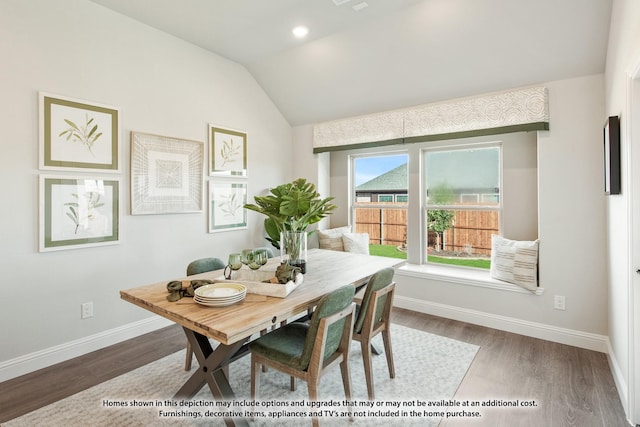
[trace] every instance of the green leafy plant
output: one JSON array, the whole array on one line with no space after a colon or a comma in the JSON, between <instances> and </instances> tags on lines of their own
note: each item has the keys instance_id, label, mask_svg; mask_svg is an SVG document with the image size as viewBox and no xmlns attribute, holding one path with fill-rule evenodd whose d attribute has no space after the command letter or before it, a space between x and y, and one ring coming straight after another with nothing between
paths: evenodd
<instances>
[{"instance_id":1,"label":"green leafy plant","mask_svg":"<svg viewBox=\"0 0 640 427\"><path fill-rule=\"evenodd\" d=\"M66 141L78 142L86 146L90 152L92 152L92 148L96 141L101 137L103 133L98 131L98 125L93 123L94 118L89 118L88 114L85 115L85 125L79 125L68 119L64 119L65 123L70 127L60 133L59 136L66 136Z\"/></svg>"},{"instance_id":2,"label":"green leafy plant","mask_svg":"<svg viewBox=\"0 0 640 427\"><path fill-rule=\"evenodd\" d=\"M331 203L334 197L321 198L314 185L302 177L290 183L280 185L270 190L270 194L266 196L254 196L255 204L245 204L244 208L263 214L268 217L265 220L265 230L268 235L267 239L275 248L279 248L280 233L284 231L305 232L308 226L318 222L331 213L338 207Z\"/></svg>"}]
</instances>

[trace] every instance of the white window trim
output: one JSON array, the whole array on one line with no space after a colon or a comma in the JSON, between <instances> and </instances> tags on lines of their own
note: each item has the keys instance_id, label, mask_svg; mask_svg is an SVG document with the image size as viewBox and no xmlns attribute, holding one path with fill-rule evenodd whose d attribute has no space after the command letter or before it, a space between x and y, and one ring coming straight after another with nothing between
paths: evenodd
<instances>
[{"instance_id":1,"label":"white window trim","mask_svg":"<svg viewBox=\"0 0 640 427\"><path fill-rule=\"evenodd\" d=\"M450 267L445 265L436 265L433 263L419 265L406 263L396 269L396 275L446 282L461 285L466 285L491 289L539 296L544 293L544 288L540 287L534 292L525 289L514 284L490 278L490 271L481 269L467 268L458 266L454 267Z\"/></svg>"}]
</instances>

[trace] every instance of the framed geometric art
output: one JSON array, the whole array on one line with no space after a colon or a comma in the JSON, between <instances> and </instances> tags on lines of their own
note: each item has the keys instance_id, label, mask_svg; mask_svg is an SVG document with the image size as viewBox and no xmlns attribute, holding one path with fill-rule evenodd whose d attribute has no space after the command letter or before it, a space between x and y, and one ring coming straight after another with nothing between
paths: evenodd
<instances>
[{"instance_id":1,"label":"framed geometric art","mask_svg":"<svg viewBox=\"0 0 640 427\"><path fill-rule=\"evenodd\" d=\"M119 110L113 107L40 92L39 97L40 120L39 125L40 155L39 165L40 169L73 170L77 171L95 170L103 172L119 172Z\"/></svg>"},{"instance_id":2,"label":"framed geometric art","mask_svg":"<svg viewBox=\"0 0 640 427\"><path fill-rule=\"evenodd\" d=\"M247 227L247 216L246 211L243 206L247 201L247 186L246 182L236 182L229 180L221 180L222 181L209 180L209 233L224 231L243 229Z\"/></svg>"},{"instance_id":3,"label":"framed geometric art","mask_svg":"<svg viewBox=\"0 0 640 427\"><path fill-rule=\"evenodd\" d=\"M209 176L220 176L243 177L247 175L247 133L240 131L220 128L213 125L209 125Z\"/></svg>"},{"instance_id":4,"label":"framed geometric art","mask_svg":"<svg viewBox=\"0 0 640 427\"><path fill-rule=\"evenodd\" d=\"M610 195L616 195L621 193L621 168L620 145L620 122L618 116L612 116L607 119L604 128L604 178L605 194Z\"/></svg>"},{"instance_id":5,"label":"framed geometric art","mask_svg":"<svg viewBox=\"0 0 640 427\"><path fill-rule=\"evenodd\" d=\"M204 144L201 142L136 132L131 132L131 215L148 214L163 214L199 212L203 211L203 176Z\"/></svg>"},{"instance_id":6,"label":"framed geometric art","mask_svg":"<svg viewBox=\"0 0 640 427\"><path fill-rule=\"evenodd\" d=\"M41 252L115 244L119 243L119 219L120 215L119 192L119 179L102 177L56 176L40 175L40 213L39 248Z\"/></svg>"}]
</instances>

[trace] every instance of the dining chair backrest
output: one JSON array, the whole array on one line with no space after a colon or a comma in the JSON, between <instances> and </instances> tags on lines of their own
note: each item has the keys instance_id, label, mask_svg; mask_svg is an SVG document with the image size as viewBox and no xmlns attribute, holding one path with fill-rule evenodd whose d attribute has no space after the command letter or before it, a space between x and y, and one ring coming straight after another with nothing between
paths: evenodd
<instances>
[{"instance_id":1,"label":"dining chair backrest","mask_svg":"<svg viewBox=\"0 0 640 427\"><path fill-rule=\"evenodd\" d=\"M192 261L192 262L188 264L186 275L189 276L206 272L222 269L224 269L225 265L223 261L218 258L213 257L209 257Z\"/></svg>"},{"instance_id":2,"label":"dining chair backrest","mask_svg":"<svg viewBox=\"0 0 640 427\"><path fill-rule=\"evenodd\" d=\"M363 327L368 308L371 303L371 298L373 293L391 284L395 272L393 268L385 268L372 275L367 285L358 314L358 316L355 321L354 332L360 333ZM376 312L374 316L373 323L374 325L380 321L386 304L387 294L381 296L376 307Z\"/></svg>"},{"instance_id":3,"label":"dining chair backrest","mask_svg":"<svg viewBox=\"0 0 640 427\"><path fill-rule=\"evenodd\" d=\"M306 369L310 362L321 320L343 310L347 307L351 305L356 289L352 286L345 286L323 297L318 304L311 318L304 346L300 360L300 365ZM344 326L346 319L342 318L329 326L327 331L327 335L325 340L324 359L332 355L338 348L343 335Z\"/></svg>"}]
</instances>

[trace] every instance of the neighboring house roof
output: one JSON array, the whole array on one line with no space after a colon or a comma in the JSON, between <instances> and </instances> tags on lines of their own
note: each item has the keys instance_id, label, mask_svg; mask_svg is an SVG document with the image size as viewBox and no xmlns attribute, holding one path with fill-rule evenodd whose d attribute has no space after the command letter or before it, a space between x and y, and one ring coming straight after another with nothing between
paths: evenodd
<instances>
[{"instance_id":1,"label":"neighboring house roof","mask_svg":"<svg viewBox=\"0 0 640 427\"><path fill-rule=\"evenodd\" d=\"M395 191L402 190L406 191L408 187L407 163L405 163L356 187L356 192L369 191Z\"/></svg>"}]
</instances>

